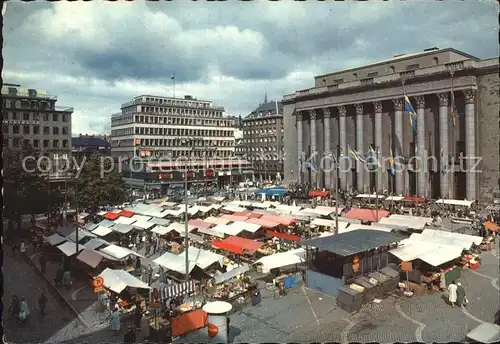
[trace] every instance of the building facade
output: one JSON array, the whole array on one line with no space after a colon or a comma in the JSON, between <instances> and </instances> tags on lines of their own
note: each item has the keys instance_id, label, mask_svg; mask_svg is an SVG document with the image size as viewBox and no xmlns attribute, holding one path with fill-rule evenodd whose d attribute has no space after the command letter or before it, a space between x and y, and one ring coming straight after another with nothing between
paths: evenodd
<instances>
[{"instance_id":1,"label":"building facade","mask_svg":"<svg viewBox=\"0 0 500 344\"><path fill-rule=\"evenodd\" d=\"M73 108L71 107L56 106L57 96L51 95L44 91L39 89L30 89L14 84L3 84L1 91L3 100L2 104L3 124L2 132L3 136L3 147L12 150L17 150L29 146L36 152L42 155L50 156L54 155L61 156L70 156L71 150L71 128Z\"/></svg>"},{"instance_id":2,"label":"building facade","mask_svg":"<svg viewBox=\"0 0 500 344\"><path fill-rule=\"evenodd\" d=\"M258 107L243 119L243 144L246 157L252 165L254 171L254 175L257 180L281 180L283 176L283 145L284 141L283 124L283 103L275 101L267 101L267 98L264 103L259 105Z\"/></svg>"},{"instance_id":3,"label":"building facade","mask_svg":"<svg viewBox=\"0 0 500 344\"><path fill-rule=\"evenodd\" d=\"M80 157L87 156L87 157L94 153L98 153L102 154L106 156L110 155L110 149L111 145L108 140L108 136L98 135L80 135L72 138L72 150L73 156Z\"/></svg>"},{"instance_id":4,"label":"building facade","mask_svg":"<svg viewBox=\"0 0 500 344\"><path fill-rule=\"evenodd\" d=\"M251 172L243 170L249 166L245 161L235 159L235 135L236 125L235 118L224 117L224 108L215 106L212 102L199 100L192 97L176 98L142 95L121 106L121 112L113 115L111 119L111 155L116 158L125 159L137 158L146 160L141 176L130 183L141 186L147 180L148 187L156 189L166 188L168 184L183 182L184 175L181 171L187 167L192 171L187 174L190 182L210 183L217 181L222 184L232 183L241 174ZM143 178L144 173L148 174L147 178Z\"/></svg>"},{"instance_id":5,"label":"building facade","mask_svg":"<svg viewBox=\"0 0 500 344\"><path fill-rule=\"evenodd\" d=\"M285 153L285 182L306 182L316 186L334 189L337 184L343 189L355 188L359 192L385 191L399 195L454 199L486 200L499 189L500 143L498 58L482 60L451 48L443 49L432 48L419 53L396 56L389 60L335 73L315 77L315 87L284 96ZM362 152L377 151L381 167L368 171L363 163L348 159L348 148ZM412 126L403 98L403 93L407 95L416 113L416 126ZM340 158L339 169L332 167L332 159L322 157L330 155ZM390 160L391 152L398 165L394 172ZM309 168L313 160L318 170Z\"/></svg>"}]
</instances>

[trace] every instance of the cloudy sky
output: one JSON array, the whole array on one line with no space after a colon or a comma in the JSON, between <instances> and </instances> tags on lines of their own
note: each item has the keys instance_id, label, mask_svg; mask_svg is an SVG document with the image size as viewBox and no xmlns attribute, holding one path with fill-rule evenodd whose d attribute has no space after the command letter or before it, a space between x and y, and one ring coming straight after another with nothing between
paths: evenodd
<instances>
[{"instance_id":1,"label":"cloudy sky","mask_svg":"<svg viewBox=\"0 0 500 344\"><path fill-rule=\"evenodd\" d=\"M73 133L107 133L110 129L110 115L120 111L120 104L142 94L173 96L171 74L176 74L176 96L189 94L201 99L212 100L232 115L245 115L263 101L266 91L269 99L280 100L283 95L313 86L313 76L386 59L400 53L420 51L432 47L453 47L481 58L498 56L498 5L496 1L450 0L439 2L432 0L334 3L309 1L305 3L256 1L248 2L231 1L212 3L183 0L155 3L138 1L109 3L104 1L51 3L39 1L26 3L12 0L8 4L3 30L3 80L32 88L40 88L58 96L58 105L74 106Z\"/></svg>"}]
</instances>

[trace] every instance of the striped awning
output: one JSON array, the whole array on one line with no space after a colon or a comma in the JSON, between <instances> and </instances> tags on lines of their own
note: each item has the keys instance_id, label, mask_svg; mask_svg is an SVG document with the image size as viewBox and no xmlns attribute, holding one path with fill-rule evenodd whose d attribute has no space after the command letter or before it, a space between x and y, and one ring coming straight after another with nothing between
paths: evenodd
<instances>
[{"instance_id":1,"label":"striped awning","mask_svg":"<svg viewBox=\"0 0 500 344\"><path fill-rule=\"evenodd\" d=\"M159 294L159 301L160 303L166 300L180 295L184 295L189 294L195 291L195 281L188 281L190 282L185 282L178 284L170 285L163 287L158 290ZM150 294L151 301L153 301L153 290Z\"/></svg>"},{"instance_id":2,"label":"striped awning","mask_svg":"<svg viewBox=\"0 0 500 344\"><path fill-rule=\"evenodd\" d=\"M498 205L488 205L486 208L487 211L500 211L500 204L496 204Z\"/></svg>"}]
</instances>

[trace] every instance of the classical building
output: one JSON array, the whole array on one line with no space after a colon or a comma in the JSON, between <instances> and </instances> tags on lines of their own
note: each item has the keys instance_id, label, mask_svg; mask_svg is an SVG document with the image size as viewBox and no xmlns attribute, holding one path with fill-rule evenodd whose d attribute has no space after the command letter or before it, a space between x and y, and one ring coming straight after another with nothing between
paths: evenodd
<instances>
[{"instance_id":1,"label":"classical building","mask_svg":"<svg viewBox=\"0 0 500 344\"><path fill-rule=\"evenodd\" d=\"M268 101L266 96L265 102L259 106L243 119L243 142L245 154L247 158L252 164L256 178L262 180L275 180L283 177L283 106L281 102L273 101Z\"/></svg>"},{"instance_id":2,"label":"classical building","mask_svg":"<svg viewBox=\"0 0 500 344\"><path fill-rule=\"evenodd\" d=\"M94 153L99 153L105 155L110 155L110 149L111 145L108 140L108 136L100 135L81 135L72 138L72 148L73 156L81 157L85 156L89 156Z\"/></svg>"},{"instance_id":3,"label":"classical building","mask_svg":"<svg viewBox=\"0 0 500 344\"><path fill-rule=\"evenodd\" d=\"M169 184L183 182L183 171L187 166L193 171L188 173L189 182L210 183L215 180L224 185L238 180L240 174L252 172L243 170L248 167L248 162L235 159L235 133L236 127L235 118L224 117L224 108L215 106L211 101L198 100L190 96L176 98L146 95L141 95L121 106L121 112L111 115L111 155L121 160L135 158L136 161L144 158L144 170L137 175L130 171L129 180L131 185L141 188L149 188L153 190L166 189Z\"/></svg>"},{"instance_id":4,"label":"classical building","mask_svg":"<svg viewBox=\"0 0 500 344\"><path fill-rule=\"evenodd\" d=\"M3 84L1 89L2 99L3 129L2 127L3 141L3 147L13 150L21 149L23 147L29 146L40 154L47 155L70 156L71 148L71 119L73 111L73 107L68 107L56 106L57 96L51 95L45 91L38 89L30 89L14 84Z\"/></svg>"},{"instance_id":5,"label":"classical building","mask_svg":"<svg viewBox=\"0 0 500 344\"><path fill-rule=\"evenodd\" d=\"M419 53L399 55L388 60L356 68L315 77L315 87L284 96L285 153L285 182L305 182L331 189L338 183L342 189L355 188L360 192L388 191L398 195L415 195L435 198L462 199L488 199L499 187L500 144L499 101L499 57L482 60L458 50L432 48ZM360 162L348 163L348 146L362 153L374 149L382 161L381 168L370 171ZM416 131L412 126L404 106L403 87L416 113ZM334 168L321 169L321 164L331 168L331 159L320 158L331 153L337 157L342 157L337 183L334 178L337 174ZM389 159L392 150L394 158L402 164L392 174ZM314 152L318 152L313 159L318 170L311 171L309 157ZM452 116L451 104L454 100L456 116Z\"/></svg>"}]
</instances>

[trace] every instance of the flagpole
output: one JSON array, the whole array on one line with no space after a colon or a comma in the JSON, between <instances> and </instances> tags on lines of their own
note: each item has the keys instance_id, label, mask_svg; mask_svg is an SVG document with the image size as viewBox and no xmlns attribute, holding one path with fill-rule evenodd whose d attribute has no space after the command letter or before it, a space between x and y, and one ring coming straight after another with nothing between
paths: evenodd
<instances>
[{"instance_id":1,"label":"flagpole","mask_svg":"<svg viewBox=\"0 0 500 344\"><path fill-rule=\"evenodd\" d=\"M175 73L174 73L171 78L172 79L173 89L173 98L175 98Z\"/></svg>"},{"instance_id":2,"label":"flagpole","mask_svg":"<svg viewBox=\"0 0 500 344\"><path fill-rule=\"evenodd\" d=\"M456 125L456 117L457 117L455 100L454 93L454 70L450 70L451 78L451 98L452 102L451 106L453 130L453 136L452 134L453 140L453 145L452 149L453 159L453 163L454 163L456 156L456 143L457 135L456 130L457 132ZM454 192L455 190L455 184L454 165L451 170L452 182L453 180L452 186Z\"/></svg>"}]
</instances>

